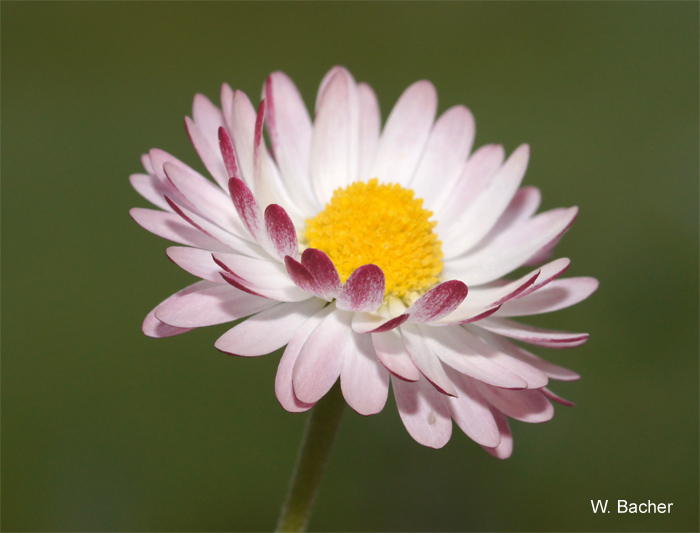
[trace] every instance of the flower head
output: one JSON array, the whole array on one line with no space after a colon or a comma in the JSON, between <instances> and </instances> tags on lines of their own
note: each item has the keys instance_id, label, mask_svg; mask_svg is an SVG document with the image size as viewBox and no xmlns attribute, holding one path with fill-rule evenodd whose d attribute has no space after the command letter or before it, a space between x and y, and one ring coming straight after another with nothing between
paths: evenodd
<instances>
[{"instance_id":1,"label":"flower head","mask_svg":"<svg viewBox=\"0 0 700 533\"><path fill-rule=\"evenodd\" d=\"M515 342L552 348L580 346L589 335L534 328L511 319L559 310L587 298L597 287L597 280L585 277L558 279L569 265L569 259L547 259L578 213L576 207L536 213L541 196L535 187L520 187L528 163L529 147L521 146L506 159L502 146L487 145L471 153L475 125L471 113L463 106L452 107L435 120L438 96L427 80L410 85L397 102L382 129L376 96L368 85L356 82L346 68L334 67L321 82L313 122L293 82L280 71L268 76L257 112L246 95L223 85L220 110L201 94L194 97L193 118L186 118L187 131L213 182L169 154L155 148L141 158L147 173L130 177L134 188L159 209L134 208L130 213L143 228L181 245L166 250L172 261L201 280L166 299L145 318L143 329L148 336L163 337L248 317L215 341L219 351L244 356L260 356L286 346L274 382L279 403L290 412L308 411L339 379L346 402L361 415L376 414L384 407L391 384L400 415L409 433L420 443L438 449L450 439L453 421L471 438L497 457L509 457L513 446L507 418L539 423L553 417L552 401L569 404L547 389L548 379L575 380L579 375L537 357ZM517 279L503 277L526 265L541 265Z\"/></svg>"}]
</instances>

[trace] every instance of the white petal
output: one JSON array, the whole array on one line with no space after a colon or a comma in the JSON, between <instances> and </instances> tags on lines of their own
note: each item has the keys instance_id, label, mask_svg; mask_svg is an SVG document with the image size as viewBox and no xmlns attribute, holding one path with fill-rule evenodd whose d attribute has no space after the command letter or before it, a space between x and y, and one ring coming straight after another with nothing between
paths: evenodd
<instances>
[{"instance_id":1,"label":"white petal","mask_svg":"<svg viewBox=\"0 0 700 533\"><path fill-rule=\"evenodd\" d=\"M366 416L378 413L382 410L387 400L389 384L389 373L378 361L372 342L371 335L365 335L353 333L352 336L355 346L347 353L340 376L343 395L350 407L360 414Z\"/></svg>"},{"instance_id":2,"label":"white petal","mask_svg":"<svg viewBox=\"0 0 700 533\"><path fill-rule=\"evenodd\" d=\"M595 278L585 277L577 277L553 281L543 288L506 303L494 316L508 317L513 316L522 316L540 314L556 311L576 304L590 296L598 287L599 283Z\"/></svg>"},{"instance_id":3,"label":"white petal","mask_svg":"<svg viewBox=\"0 0 700 533\"><path fill-rule=\"evenodd\" d=\"M185 245L213 251L230 252L231 248L211 237L184 221L178 214L142 208L132 208L129 213L135 221L143 228L152 233L168 240Z\"/></svg>"},{"instance_id":4,"label":"white petal","mask_svg":"<svg viewBox=\"0 0 700 533\"><path fill-rule=\"evenodd\" d=\"M348 352L354 349L353 334L350 328L351 313L335 310L323 319L311 334L303 346L293 369L293 386L296 397L304 403L313 403L317 401L327 393L339 377L345 359Z\"/></svg>"},{"instance_id":5,"label":"white petal","mask_svg":"<svg viewBox=\"0 0 700 533\"><path fill-rule=\"evenodd\" d=\"M405 324L401 326L401 332L406 348L415 364L421 372L437 389L446 394L452 396L456 396L457 392L454 386L442 367L441 361L433 352L423 338L424 333L420 326L413 324Z\"/></svg>"},{"instance_id":6,"label":"white petal","mask_svg":"<svg viewBox=\"0 0 700 533\"><path fill-rule=\"evenodd\" d=\"M358 86L358 90L360 110L359 129L360 127L359 150L359 180L366 181L374 177L370 173L374 160L378 144L381 125L381 117L378 102L375 94L369 85L361 82Z\"/></svg>"},{"instance_id":7,"label":"white petal","mask_svg":"<svg viewBox=\"0 0 700 533\"><path fill-rule=\"evenodd\" d=\"M474 120L470 111L465 106L455 106L444 113L435 123L416 171L411 182L411 188L416 192L416 197L424 199L424 206L431 211L442 205L454 188L465 164L471 148L474 137Z\"/></svg>"},{"instance_id":8,"label":"white petal","mask_svg":"<svg viewBox=\"0 0 700 533\"><path fill-rule=\"evenodd\" d=\"M326 303L322 300L313 298L303 302L281 303L261 312L229 330L216 341L215 347L223 352L243 356L258 356L273 352L288 343L292 336L305 322L319 311Z\"/></svg>"},{"instance_id":9,"label":"white petal","mask_svg":"<svg viewBox=\"0 0 700 533\"><path fill-rule=\"evenodd\" d=\"M274 305L273 301L263 299L237 290L225 284L218 284L207 281L201 281L175 294L159 305L155 310L155 317L165 323L180 328L193 328L225 323L254 314Z\"/></svg>"},{"instance_id":10,"label":"white petal","mask_svg":"<svg viewBox=\"0 0 700 533\"><path fill-rule=\"evenodd\" d=\"M526 170L529 157L529 146L521 145L510 157L490 182L487 187L455 222L444 233L445 246L451 250L456 250L456 254L463 253L475 246L491 229L504 212L518 189Z\"/></svg>"},{"instance_id":11,"label":"white petal","mask_svg":"<svg viewBox=\"0 0 700 533\"><path fill-rule=\"evenodd\" d=\"M420 378L420 372L411 359L407 351L404 343L398 330L393 330L382 333L375 333L371 335L376 354L379 360L389 372L406 381L418 381Z\"/></svg>"},{"instance_id":12,"label":"white petal","mask_svg":"<svg viewBox=\"0 0 700 533\"><path fill-rule=\"evenodd\" d=\"M554 414L554 408L541 391L537 390L523 390L517 391L501 389L480 384L477 384L479 390L484 398L497 409L506 415L517 420L530 423L540 423L550 420Z\"/></svg>"},{"instance_id":13,"label":"white petal","mask_svg":"<svg viewBox=\"0 0 700 533\"><path fill-rule=\"evenodd\" d=\"M489 447L485 447L483 449L495 457L501 459L506 459L511 456L513 449L513 440L507 419L502 413L494 409L493 414L498 426L501 438L500 443L497 447L493 448Z\"/></svg>"},{"instance_id":14,"label":"white petal","mask_svg":"<svg viewBox=\"0 0 700 533\"><path fill-rule=\"evenodd\" d=\"M414 173L429 136L437 107L437 95L435 89L431 83L424 80L415 83L406 89L395 105L388 118L380 139L374 164L370 173L372 177L377 177L382 183L398 183L406 186Z\"/></svg>"},{"instance_id":15,"label":"white petal","mask_svg":"<svg viewBox=\"0 0 700 533\"><path fill-rule=\"evenodd\" d=\"M322 309L304 323L298 329L292 336L281 358L278 368L275 381L275 390L276 396L283 408L290 412L302 412L311 408L315 404L301 402L294 394L292 379L293 369L301 349L313 331L328 314L334 310L332 305Z\"/></svg>"},{"instance_id":16,"label":"white petal","mask_svg":"<svg viewBox=\"0 0 700 533\"><path fill-rule=\"evenodd\" d=\"M458 388L458 397L448 397L448 404L453 419L464 433L480 445L494 447L500 443L500 432L488 404L478 391L474 380L451 369L448 374Z\"/></svg>"},{"instance_id":17,"label":"white petal","mask_svg":"<svg viewBox=\"0 0 700 533\"><path fill-rule=\"evenodd\" d=\"M437 449L442 447L451 439L452 425L447 402L447 397L440 393L424 378L415 383L407 382L392 376L392 385L399 413L403 423L410 435L420 444Z\"/></svg>"},{"instance_id":18,"label":"white petal","mask_svg":"<svg viewBox=\"0 0 700 533\"><path fill-rule=\"evenodd\" d=\"M320 93L313 133L311 151L310 173L316 195L321 204L327 204L336 188L348 186L357 177L359 160L359 98L355 81L347 70L341 68L336 70Z\"/></svg>"}]
</instances>

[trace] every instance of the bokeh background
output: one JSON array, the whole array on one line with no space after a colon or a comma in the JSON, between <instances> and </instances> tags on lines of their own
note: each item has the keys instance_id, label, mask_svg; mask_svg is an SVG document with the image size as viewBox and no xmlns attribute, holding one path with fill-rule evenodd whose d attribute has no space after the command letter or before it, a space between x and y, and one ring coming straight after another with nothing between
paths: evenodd
<instances>
[{"instance_id":1,"label":"bokeh background","mask_svg":"<svg viewBox=\"0 0 700 533\"><path fill-rule=\"evenodd\" d=\"M698 4L694 2L538 3L374 3L2 2L2 530L8 531L271 531L289 479L306 415L287 414L274 398L273 383L279 354L251 360L228 357L212 347L226 325L157 341L141 335L141 319L155 304L193 280L165 257L166 242L139 228L128 216L130 206L148 206L129 186L128 175L141 170L139 156L152 147L162 148L202 169L181 124L195 93L202 92L217 102L222 81L246 91L256 103L266 74L279 68L291 75L311 106L320 79L333 64L345 64L359 80L371 82L379 97L384 118L404 88L417 79L431 79L439 91L441 111L463 102L477 118L477 145L503 142L508 152L528 141L533 153L525 183L541 187L544 208L579 205L582 213L556 253L573 259L569 274L598 276L602 288L588 302L530 323L592 332L588 344L571 351L536 350L543 356L581 372L581 382L554 384L554 390L577 403L573 409L557 406L555 419L540 426L514 422L515 452L507 462L493 459L456 429L447 447L437 452L417 445L404 430L391 397L383 413L368 419L347 411L310 527L317 531L697 531L698 525ZM593 514L590 499L674 502L670 515Z\"/></svg>"}]
</instances>

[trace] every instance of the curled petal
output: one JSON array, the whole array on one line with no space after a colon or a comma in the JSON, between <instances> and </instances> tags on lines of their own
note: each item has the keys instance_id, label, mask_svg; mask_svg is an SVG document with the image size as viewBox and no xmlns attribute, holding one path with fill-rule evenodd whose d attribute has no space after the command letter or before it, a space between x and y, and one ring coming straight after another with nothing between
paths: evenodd
<instances>
[{"instance_id":1,"label":"curled petal","mask_svg":"<svg viewBox=\"0 0 700 533\"><path fill-rule=\"evenodd\" d=\"M382 303L385 290L385 281L383 272L377 265L369 264L357 268L350 276L343 286L341 291L337 299L337 305L339 309L354 311L372 311L378 308Z\"/></svg>"}]
</instances>

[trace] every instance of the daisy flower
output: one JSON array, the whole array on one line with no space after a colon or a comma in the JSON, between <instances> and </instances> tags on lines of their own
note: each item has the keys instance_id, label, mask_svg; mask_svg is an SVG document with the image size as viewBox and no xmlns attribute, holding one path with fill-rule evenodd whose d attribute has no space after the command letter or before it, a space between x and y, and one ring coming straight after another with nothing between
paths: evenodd
<instances>
[{"instance_id":1,"label":"daisy flower","mask_svg":"<svg viewBox=\"0 0 700 533\"><path fill-rule=\"evenodd\" d=\"M245 93L222 86L220 109L202 95L195 95L192 118L185 118L187 133L213 181L162 150L153 149L141 159L146 173L130 176L133 187L159 209L132 208L131 215L146 230L180 245L167 248L169 259L201 280L167 298L146 317L142 330L150 337L168 337L195 328L245 319L223 334L214 345L224 353L257 357L285 347L274 383L279 403L290 412L307 411L339 381L347 405L364 416L381 412L391 387L404 426L417 442L436 449L447 444L453 423L494 456L505 459L513 451L507 418L542 423L554 415L550 400L569 405L547 388L549 380L576 380L578 374L543 360L521 345L565 349L583 344L589 335L531 327L512 318L547 313L570 306L588 297L599 285L593 277L560 278L570 260L548 258L577 215L576 206L537 213L541 193L533 186L520 187L530 157L528 145L519 146L507 159L502 146L487 145L471 153L475 121L467 108L455 105L436 119L437 97L433 84L422 80L406 88L382 127L377 98L368 84L357 83L345 68L335 67L321 80L313 120L292 80L279 71L268 76L257 111ZM514 279L504 277L528 264L532 270Z\"/></svg>"}]
</instances>

